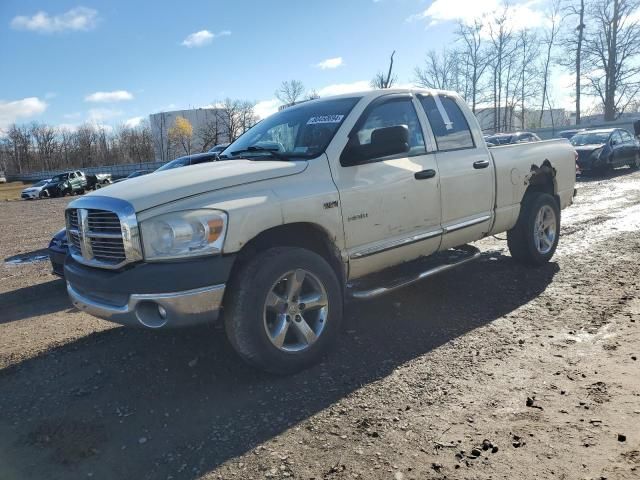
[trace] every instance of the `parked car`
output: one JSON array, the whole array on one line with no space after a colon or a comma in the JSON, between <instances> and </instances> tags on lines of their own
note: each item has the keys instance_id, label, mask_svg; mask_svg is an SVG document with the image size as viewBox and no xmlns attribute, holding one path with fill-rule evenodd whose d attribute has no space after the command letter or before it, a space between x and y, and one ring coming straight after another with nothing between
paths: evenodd
<instances>
[{"instance_id":1,"label":"parked car","mask_svg":"<svg viewBox=\"0 0 640 480\"><path fill-rule=\"evenodd\" d=\"M81 170L74 170L54 176L42 189L40 193L40 198L58 197L67 195L82 194L89 190L95 190L111 184L111 174L89 174L85 175Z\"/></svg>"},{"instance_id":2,"label":"parked car","mask_svg":"<svg viewBox=\"0 0 640 480\"><path fill-rule=\"evenodd\" d=\"M68 253L68 248L66 232L66 228L63 228L54 235L49 244L48 251L50 261L53 273L64 278L64 265L65 259Z\"/></svg>"},{"instance_id":3,"label":"parked car","mask_svg":"<svg viewBox=\"0 0 640 480\"><path fill-rule=\"evenodd\" d=\"M507 145L511 144L532 142L537 141L541 141L540 137L533 133L529 132L517 132L513 133L503 133L497 134L490 136L485 136L485 140L489 146L494 146Z\"/></svg>"},{"instance_id":4,"label":"parked car","mask_svg":"<svg viewBox=\"0 0 640 480\"><path fill-rule=\"evenodd\" d=\"M86 190L96 190L102 188L111 184L112 183L111 174L86 174L85 176L87 185L86 186Z\"/></svg>"},{"instance_id":5,"label":"parked car","mask_svg":"<svg viewBox=\"0 0 640 480\"><path fill-rule=\"evenodd\" d=\"M84 193L87 187L87 181L84 175L80 170L66 172L55 176L45 185L44 185L40 193L40 198L53 198L68 195Z\"/></svg>"},{"instance_id":6,"label":"parked car","mask_svg":"<svg viewBox=\"0 0 640 480\"><path fill-rule=\"evenodd\" d=\"M569 140L578 133L581 132L585 131L585 129L571 129L569 130L565 130L558 133L558 137L560 138L564 138Z\"/></svg>"},{"instance_id":7,"label":"parked car","mask_svg":"<svg viewBox=\"0 0 640 480\"><path fill-rule=\"evenodd\" d=\"M8 182L7 181L7 180L4 172L2 171L0 171L0 184Z\"/></svg>"},{"instance_id":8,"label":"parked car","mask_svg":"<svg viewBox=\"0 0 640 480\"><path fill-rule=\"evenodd\" d=\"M52 179L46 179L38 182L24 189L21 193L21 198L27 200L37 199L40 198L40 194L45 185L49 183Z\"/></svg>"},{"instance_id":9,"label":"parked car","mask_svg":"<svg viewBox=\"0 0 640 480\"><path fill-rule=\"evenodd\" d=\"M473 112L457 94L444 91L393 89L356 93L313 100L281 110L256 125L226 149L221 161L120 183L97 195L91 193L70 203L65 212L71 252L64 266L70 300L81 310L116 323L158 329L207 322L222 318L233 348L250 364L275 373L291 373L318 361L340 334L344 298L371 299L480 257L480 251L468 243L507 231L509 251L516 261L535 266L550 261L560 238L560 211L571 204L575 193L575 151L567 141L559 140L510 145L488 150Z\"/></svg>"},{"instance_id":10,"label":"parked car","mask_svg":"<svg viewBox=\"0 0 640 480\"><path fill-rule=\"evenodd\" d=\"M201 163L212 162L218 160L218 153L205 152L205 153L194 154L177 158L167 163L156 170L156 172L179 168L187 166L196 165Z\"/></svg>"},{"instance_id":11,"label":"parked car","mask_svg":"<svg viewBox=\"0 0 640 480\"><path fill-rule=\"evenodd\" d=\"M231 144L228 143L222 143L224 144L220 144L216 145L209 150L207 151L210 153L220 154L223 151Z\"/></svg>"},{"instance_id":12,"label":"parked car","mask_svg":"<svg viewBox=\"0 0 640 480\"><path fill-rule=\"evenodd\" d=\"M570 141L578 154L577 165L581 172L595 172L602 173L610 169L622 166L628 166L633 169L640 169L640 142L625 129L617 128L609 128L607 129L587 130L576 134Z\"/></svg>"},{"instance_id":13,"label":"parked car","mask_svg":"<svg viewBox=\"0 0 640 480\"><path fill-rule=\"evenodd\" d=\"M141 176L146 175L153 172L153 170L138 170L133 172L126 177L114 180L112 183L118 183L129 179L134 178Z\"/></svg>"}]
</instances>

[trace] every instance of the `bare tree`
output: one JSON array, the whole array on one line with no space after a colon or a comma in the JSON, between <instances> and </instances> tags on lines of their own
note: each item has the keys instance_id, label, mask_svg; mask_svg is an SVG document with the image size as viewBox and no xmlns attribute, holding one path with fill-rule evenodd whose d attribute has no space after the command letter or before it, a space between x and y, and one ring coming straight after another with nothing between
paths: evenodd
<instances>
[{"instance_id":1,"label":"bare tree","mask_svg":"<svg viewBox=\"0 0 640 480\"><path fill-rule=\"evenodd\" d=\"M640 53L640 26L636 14L640 4L640 0L593 0L588 9L590 20L594 27L586 33L584 40L585 62L588 66L589 93L599 98L603 105L604 117L606 121L615 120L635 97L640 90L640 65L637 61L637 57Z\"/></svg>"},{"instance_id":2,"label":"bare tree","mask_svg":"<svg viewBox=\"0 0 640 480\"><path fill-rule=\"evenodd\" d=\"M537 80L539 73L535 61L539 54L538 42L535 33L531 33L528 29L523 29L519 34L518 40L520 60L520 75L519 84L520 88L521 126L523 130L526 128L526 106L529 99L537 95Z\"/></svg>"},{"instance_id":3,"label":"bare tree","mask_svg":"<svg viewBox=\"0 0 640 480\"><path fill-rule=\"evenodd\" d=\"M398 78L393 74L393 69L395 50L391 53L388 70L386 76L382 72L378 72L374 77L370 83L371 87L377 89L384 89L391 88Z\"/></svg>"},{"instance_id":4,"label":"bare tree","mask_svg":"<svg viewBox=\"0 0 640 480\"><path fill-rule=\"evenodd\" d=\"M576 19L578 24L574 29L572 23L568 24L571 26L569 30L559 42L562 48L563 55L560 56L558 63L575 74L575 103L576 125L579 125L581 121L581 107L582 75L583 49L585 30L585 16L586 12L585 7L585 0L570 0L570 3L564 5L563 10L563 21L566 19Z\"/></svg>"},{"instance_id":5,"label":"bare tree","mask_svg":"<svg viewBox=\"0 0 640 480\"><path fill-rule=\"evenodd\" d=\"M460 22L458 26L457 37L462 40L463 46L460 57L464 61L467 73L468 85L467 100L471 105L472 110L475 114L476 109L482 89L481 85L481 81L488 65L488 55L483 46L483 38L482 34L483 22L480 20L475 20L471 26Z\"/></svg>"},{"instance_id":6,"label":"bare tree","mask_svg":"<svg viewBox=\"0 0 640 480\"><path fill-rule=\"evenodd\" d=\"M280 86L275 93L276 98L286 105L290 105L295 103L302 98L304 94L305 88L302 82L298 80L291 80L289 81L283 81Z\"/></svg>"},{"instance_id":7,"label":"bare tree","mask_svg":"<svg viewBox=\"0 0 640 480\"><path fill-rule=\"evenodd\" d=\"M448 50L445 48L439 53L434 50L427 52L423 68L415 67L415 83L420 86L428 88L447 90L457 90L458 83L457 72L458 56L457 52Z\"/></svg>"},{"instance_id":8,"label":"bare tree","mask_svg":"<svg viewBox=\"0 0 640 480\"><path fill-rule=\"evenodd\" d=\"M514 36L509 23L509 10L507 6L488 22L489 30L489 38L492 48L492 54L489 60L491 67L493 90L493 127L494 131L498 131L502 128L503 122L503 108L502 104L504 93L504 86L506 71L505 67L514 50Z\"/></svg>"},{"instance_id":9,"label":"bare tree","mask_svg":"<svg viewBox=\"0 0 640 480\"><path fill-rule=\"evenodd\" d=\"M548 17L549 26L545 31L543 40L543 44L545 48L545 54L542 60L542 89L541 106L539 118L539 125L542 126L543 117L546 103L551 111L551 119L553 125L553 114L549 99L549 83L550 71L552 64L552 55L557 39L560 27L559 15L560 11L560 5L559 0L553 0L550 13Z\"/></svg>"}]
</instances>

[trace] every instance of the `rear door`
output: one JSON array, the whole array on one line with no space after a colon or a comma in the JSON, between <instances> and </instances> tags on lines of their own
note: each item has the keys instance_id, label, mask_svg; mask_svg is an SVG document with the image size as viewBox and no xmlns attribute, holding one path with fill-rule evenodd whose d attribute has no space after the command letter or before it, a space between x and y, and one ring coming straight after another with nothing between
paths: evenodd
<instances>
[{"instance_id":1,"label":"rear door","mask_svg":"<svg viewBox=\"0 0 640 480\"><path fill-rule=\"evenodd\" d=\"M626 164L630 164L635 162L636 147L635 140L629 132L625 130L619 130L624 147L624 155Z\"/></svg>"},{"instance_id":2,"label":"rear door","mask_svg":"<svg viewBox=\"0 0 640 480\"><path fill-rule=\"evenodd\" d=\"M489 231L493 215L495 175L493 161L481 137L474 138L470 125L475 119L467 119L463 109L459 106L455 97L440 94L418 96L428 119L437 147L436 157L440 181L442 224L444 235L441 249L461 245L480 238Z\"/></svg>"},{"instance_id":3,"label":"rear door","mask_svg":"<svg viewBox=\"0 0 640 480\"><path fill-rule=\"evenodd\" d=\"M611 134L610 139L610 143L612 150L612 155L611 162L613 166L620 166L626 164L626 157L625 146L619 131L617 130Z\"/></svg>"}]
</instances>

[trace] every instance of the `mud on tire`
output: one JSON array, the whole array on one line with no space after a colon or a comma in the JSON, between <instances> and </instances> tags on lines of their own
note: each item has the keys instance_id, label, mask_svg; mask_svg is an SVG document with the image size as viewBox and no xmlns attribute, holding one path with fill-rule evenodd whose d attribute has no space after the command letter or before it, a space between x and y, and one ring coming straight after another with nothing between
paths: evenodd
<instances>
[{"instance_id":1,"label":"mud on tire","mask_svg":"<svg viewBox=\"0 0 640 480\"><path fill-rule=\"evenodd\" d=\"M551 194L536 192L525 195L521 212L515 227L507 232L508 247L513 258L520 263L535 266L539 266L549 261L555 252L560 237L560 210L556 200ZM540 233L540 218L548 227L543 237ZM550 234L553 229L554 235Z\"/></svg>"}]
</instances>

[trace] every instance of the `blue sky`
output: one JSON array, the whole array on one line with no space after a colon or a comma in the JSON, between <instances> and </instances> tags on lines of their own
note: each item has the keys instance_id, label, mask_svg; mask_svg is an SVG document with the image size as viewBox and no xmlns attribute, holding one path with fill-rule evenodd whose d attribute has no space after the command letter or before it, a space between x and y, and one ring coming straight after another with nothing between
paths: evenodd
<instances>
[{"instance_id":1,"label":"blue sky","mask_svg":"<svg viewBox=\"0 0 640 480\"><path fill-rule=\"evenodd\" d=\"M110 125L134 121L156 111L204 106L227 97L257 101L260 114L269 113L276 105L273 93L283 79L300 79L308 89L315 89L323 95L364 88L376 71L385 69L391 50L397 50L395 70L401 83L410 83L414 68L421 63L427 50L438 49L451 42L456 19L479 14L499 0L227 0L137 1L125 0L93 1L0 0L0 51L3 67L0 79L0 128L11 122L45 121L54 124L77 125L86 121Z\"/></svg>"}]
</instances>

